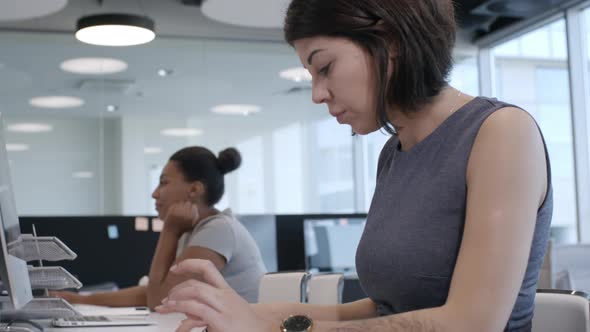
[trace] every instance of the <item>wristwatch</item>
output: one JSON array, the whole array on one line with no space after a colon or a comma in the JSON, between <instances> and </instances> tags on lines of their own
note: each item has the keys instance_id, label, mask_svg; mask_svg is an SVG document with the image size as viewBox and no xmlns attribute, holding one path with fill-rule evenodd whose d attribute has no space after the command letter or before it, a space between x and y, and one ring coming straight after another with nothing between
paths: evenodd
<instances>
[{"instance_id":1,"label":"wristwatch","mask_svg":"<svg viewBox=\"0 0 590 332\"><path fill-rule=\"evenodd\" d=\"M303 315L292 315L283 321L281 325L281 332L311 332L312 330L313 322L311 318L307 316Z\"/></svg>"}]
</instances>

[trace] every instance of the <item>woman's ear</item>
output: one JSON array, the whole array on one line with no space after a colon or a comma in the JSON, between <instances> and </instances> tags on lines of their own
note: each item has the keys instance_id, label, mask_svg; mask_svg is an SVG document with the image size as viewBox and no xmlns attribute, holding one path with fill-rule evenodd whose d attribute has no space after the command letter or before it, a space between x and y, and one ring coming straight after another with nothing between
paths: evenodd
<instances>
[{"instance_id":1,"label":"woman's ear","mask_svg":"<svg viewBox=\"0 0 590 332\"><path fill-rule=\"evenodd\" d=\"M189 194L190 199L194 201L204 196L205 192L205 187L203 183L199 181L195 181L191 183Z\"/></svg>"}]
</instances>

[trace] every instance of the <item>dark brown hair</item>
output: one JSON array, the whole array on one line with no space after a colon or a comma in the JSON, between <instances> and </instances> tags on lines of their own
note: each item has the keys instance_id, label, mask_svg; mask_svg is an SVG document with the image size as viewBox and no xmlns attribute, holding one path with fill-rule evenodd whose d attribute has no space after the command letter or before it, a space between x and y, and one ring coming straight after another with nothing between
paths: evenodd
<instances>
[{"instance_id":1,"label":"dark brown hair","mask_svg":"<svg viewBox=\"0 0 590 332\"><path fill-rule=\"evenodd\" d=\"M170 157L170 161L174 161L181 171L184 177L188 181L200 181L206 186L206 195L207 203L211 206L216 204L222 198L224 191L224 175L238 168L241 163L241 156L238 150L234 148L230 148L220 151L218 158L209 150L203 147L194 146L181 149L176 152Z\"/></svg>"},{"instance_id":2,"label":"dark brown hair","mask_svg":"<svg viewBox=\"0 0 590 332\"><path fill-rule=\"evenodd\" d=\"M284 28L285 38L291 46L297 40L310 37L323 36L348 38L362 47L373 57L376 71L376 98L379 123L390 133L394 132L386 113L387 106L397 105L405 112L415 111L421 106L427 104L447 85L447 78L452 68L452 52L455 42L456 27L453 0L292 0L288 8ZM387 79L390 58L393 62L392 77Z\"/></svg>"}]
</instances>

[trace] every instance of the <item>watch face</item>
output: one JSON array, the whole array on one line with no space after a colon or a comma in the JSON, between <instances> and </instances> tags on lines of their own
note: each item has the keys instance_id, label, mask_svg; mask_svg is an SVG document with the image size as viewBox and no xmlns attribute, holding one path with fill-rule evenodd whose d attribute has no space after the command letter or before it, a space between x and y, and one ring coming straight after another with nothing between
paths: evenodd
<instances>
[{"instance_id":1,"label":"watch face","mask_svg":"<svg viewBox=\"0 0 590 332\"><path fill-rule=\"evenodd\" d=\"M295 315L297 316L292 316L285 320L283 324L284 329L289 332L301 332L308 331L312 324L312 320L309 318L305 316L299 315Z\"/></svg>"}]
</instances>

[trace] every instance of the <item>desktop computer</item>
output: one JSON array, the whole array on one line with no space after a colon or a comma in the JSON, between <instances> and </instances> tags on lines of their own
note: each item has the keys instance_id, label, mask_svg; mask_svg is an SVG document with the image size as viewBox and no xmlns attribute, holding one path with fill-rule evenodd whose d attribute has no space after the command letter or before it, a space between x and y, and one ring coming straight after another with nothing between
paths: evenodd
<instances>
[{"instance_id":1,"label":"desktop computer","mask_svg":"<svg viewBox=\"0 0 590 332\"><path fill-rule=\"evenodd\" d=\"M8 294L9 300L9 305L11 309L19 309L25 306L33 298L27 265L25 261L12 255L8 251L8 243L16 243L21 240L20 228L13 191L9 168L9 164L6 147L6 142L3 136L2 116L0 113L0 252L0 277L3 288Z\"/></svg>"},{"instance_id":2,"label":"desktop computer","mask_svg":"<svg viewBox=\"0 0 590 332\"><path fill-rule=\"evenodd\" d=\"M49 268L28 266L26 261L54 257L75 258L75 254L66 252L68 248L61 242L47 237L38 239L27 234L21 234L11 178L10 173L10 168L3 131L3 118L0 112L0 284L2 292L0 299L0 321L10 321L34 318L42 318L65 317L78 314L68 303L61 299L48 297L34 298L32 289L58 289L63 285L77 287L82 286L75 278L62 268L50 267Z\"/></svg>"},{"instance_id":3,"label":"desktop computer","mask_svg":"<svg viewBox=\"0 0 590 332\"><path fill-rule=\"evenodd\" d=\"M304 236L304 248L306 260L306 269L313 272L339 272L347 274L356 274L355 262L356 250L362 234L366 220L365 218L334 217L332 218L307 218L303 220Z\"/></svg>"}]
</instances>

